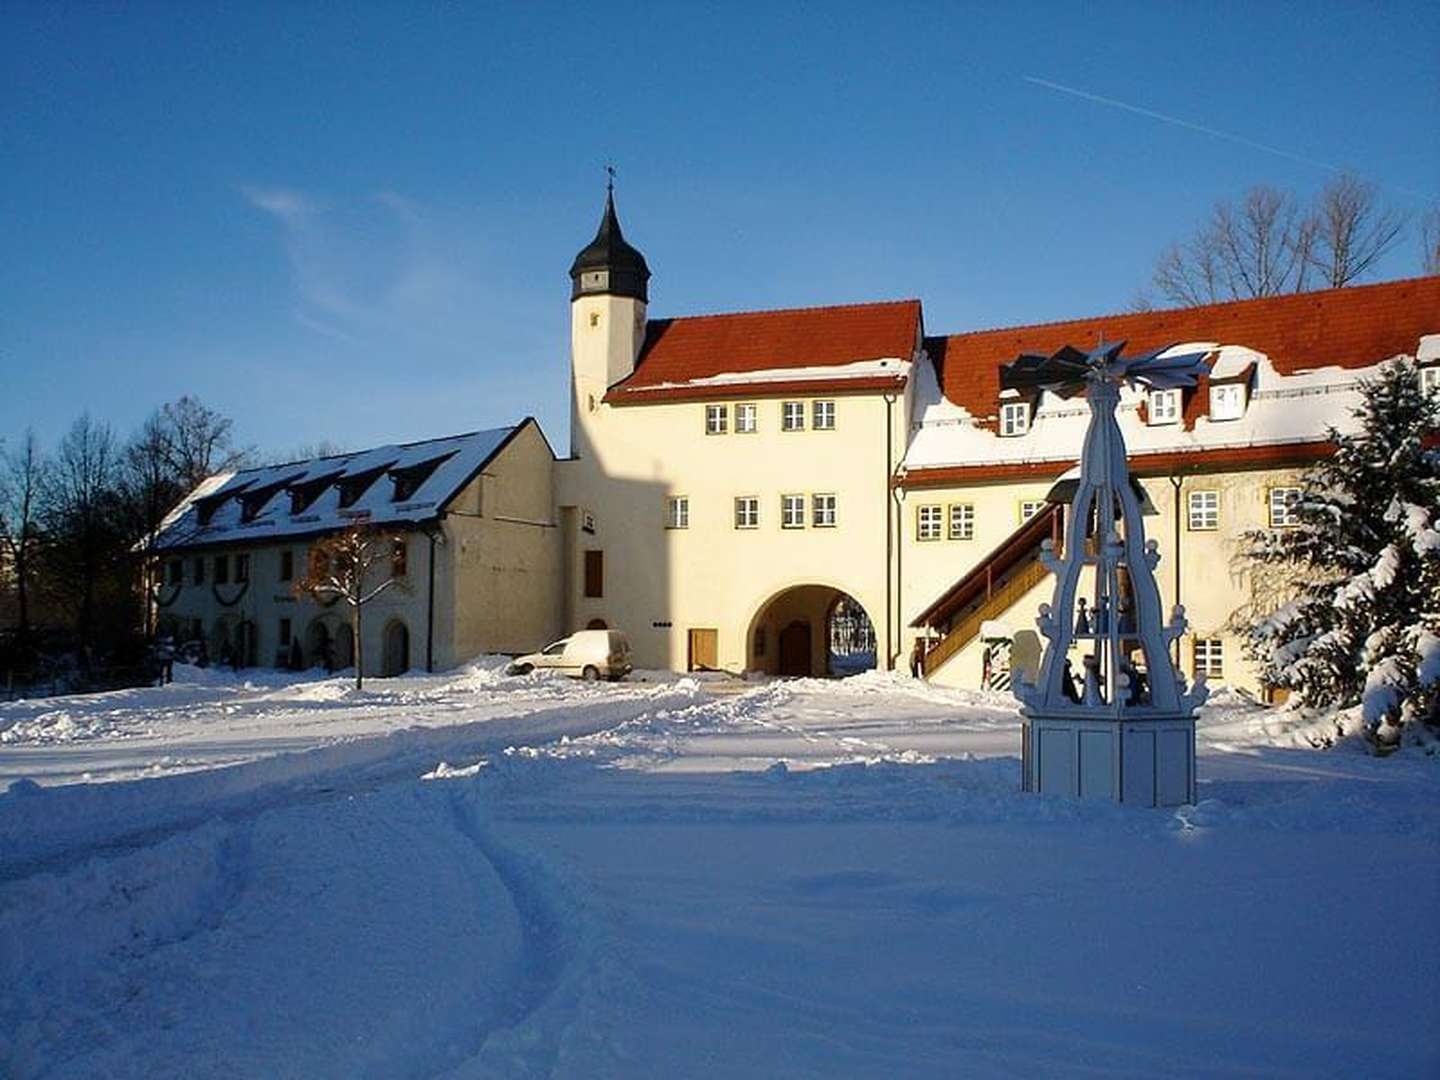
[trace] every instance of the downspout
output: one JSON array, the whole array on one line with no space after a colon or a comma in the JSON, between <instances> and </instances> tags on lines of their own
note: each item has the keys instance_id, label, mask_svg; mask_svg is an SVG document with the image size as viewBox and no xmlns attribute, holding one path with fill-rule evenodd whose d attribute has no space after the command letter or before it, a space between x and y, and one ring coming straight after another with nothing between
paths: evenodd
<instances>
[{"instance_id":1,"label":"downspout","mask_svg":"<svg viewBox=\"0 0 1440 1080\"><path fill-rule=\"evenodd\" d=\"M1173 605L1180 605L1181 598L1181 477L1172 473L1168 478L1173 490L1173 514L1174 552L1173 556L1174 570L1174 594ZM1181 639L1177 636L1173 644L1174 652L1174 663L1178 671L1181 663Z\"/></svg>"},{"instance_id":2,"label":"downspout","mask_svg":"<svg viewBox=\"0 0 1440 1080\"><path fill-rule=\"evenodd\" d=\"M432 530L426 530L429 541L427 614L426 637L426 672L434 673L433 653L433 635L435 596L435 577L436 533Z\"/></svg>"},{"instance_id":3,"label":"downspout","mask_svg":"<svg viewBox=\"0 0 1440 1080\"><path fill-rule=\"evenodd\" d=\"M896 399L895 394L883 394L887 408L886 417L886 440L884 501L886 508L886 586L885 590L886 650L886 670L893 670L896 647L896 637L894 633L894 623L891 566L895 551L891 485L893 474L893 408Z\"/></svg>"}]
</instances>

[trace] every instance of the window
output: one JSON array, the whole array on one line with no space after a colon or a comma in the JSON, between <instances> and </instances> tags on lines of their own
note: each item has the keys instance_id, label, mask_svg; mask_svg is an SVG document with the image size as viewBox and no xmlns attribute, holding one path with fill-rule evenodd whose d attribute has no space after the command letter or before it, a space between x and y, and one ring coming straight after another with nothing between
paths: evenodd
<instances>
[{"instance_id":1,"label":"window","mask_svg":"<svg viewBox=\"0 0 1440 1080\"><path fill-rule=\"evenodd\" d=\"M705 409L705 434L710 435L719 435L726 434L728 427L728 406L723 405L707 405Z\"/></svg>"},{"instance_id":2,"label":"window","mask_svg":"<svg viewBox=\"0 0 1440 1080\"><path fill-rule=\"evenodd\" d=\"M805 527L805 496L801 494L783 494L781 498L782 505L781 526L786 529L796 529Z\"/></svg>"},{"instance_id":3,"label":"window","mask_svg":"<svg viewBox=\"0 0 1440 1080\"><path fill-rule=\"evenodd\" d=\"M283 618L279 620L279 644L282 646L290 646L292 634L292 623L290 618Z\"/></svg>"},{"instance_id":4,"label":"window","mask_svg":"<svg viewBox=\"0 0 1440 1080\"><path fill-rule=\"evenodd\" d=\"M1044 508L1045 504L1044 500L1022 500L1020 504L1020 519L1022 523L1027 521L1038 513Z\"/></svg>"},{"instance_id":5,"label":"window","mask_svg":"<svg viewBox=\"0 0 1440 1080\"><path fill-rule=\"evenodd\" d=\"M280 551L280 565L279 580L284 582L293 580L294 565L293 552L288 549Z\"/></svg>"},{"instance_id":6,"label":"window","mask_svg":"<svg viewBox=\"0 0 1440 1080\"><path fill-rule=\"evenodd\" d=\"M1219 509L1218 492L1211 490L1193 491L1188 494L1188 528L1192 531L1212 531L1218 528Z\"/></svg>"},{"instance_id":7,"label":"window","mask_svg":"<svg viewBox=\"0 0 1440 1080\"><path fill-rule=\"evenodd\" d=\"M920 541L932 541L941 539L942 531L942 507L938 505L922 505L917 507L916 532L916 538Z\"/></svg>"},{"instance_id":8,"label":"window","mask_svg":"<svg viewBox=\"0 0 1440 1080\"><path fill-rule=\"evenodd\" d=\"M744 496L734 499L734 515L735 529L749 529L758 527L759 501L757 496Z\"/></svg>"},{"instance_id":9,"label":"window","mask_svg":"<svg viewBox=\"0 0 1440 1080\"><path fill-rule=\"evenodd\" d=\"M1151 390L1148 397L1148 424L1153 425L1175 424L1179 422L1181 409L1181 391L1177 389Z\"/></svg>"},{"instance_id":10,"label":"window","mask_svg":"<svg viewBox=\"0 0 1440 1080\"><path fill-rule=\"evenodd\" d=\"M688 496L674 496L667 499L666 514L666 529L688 529Z\"/></svg>"},{"instance_id":11,"label":"window","mask_svg":"<svg viewBox=\"0 0 1440 1080\"><path fill-rule=\"evenodd\" d=\"M1003 402L1000 411L1000 435L1008 437L1023 435L1029 430L1030 410L1029 402Z\"/></svg>"},{"instance_id":12,"label":"window","mask_svg":"<svg viewBox=\"0 0 1440 1080\"><path fill-rule=\"evenodd\" d=\"M737 433L755 433L758 429L758 406L754 403L742 403L735 406L735 429Z\"/></svg>"},{"instance_id":13,"label":"window","mask_svg":"<svg viewBox=\"0 0 1440 1080\"><path fill-rule=\"evenodd\" d=\"M1277 487L1269 490L1268 502L1270 527L1275 528L1295 526L1301 524L1297 509L1302 489L1297 487Z\"/></svg>"},{"instance_id":14,"label":"window","mask_svg":"<svg viewBox=\"0 0 1440 1080\"><path fill-rule=\"evenodd\" d=\"M1208 639L1196 637L1193 643L1193 653L1194 671L1197 676L1218 677L1223 676L1223 640L1212 638Z\"/></svg>"},{"instance_id":15,"label":"window","mask_svg":"<svg viewBox=\"0 0 1440 1080\"><path fill-rule=\"evenodd\" d=\"M217 584L226 584L229 580L229 563L228 556L224 555L216 555L213 561L213 581Z\"/></svg>"},{"instance_id":16,"label":"window","mask_svg":"<svg viewBox=\"0 0 1440 1080\"><path fill-rule=\"evenodd\" d=\"M949 508L949 540L971 540L974 536L974 527L975 513L973 504L952 504Z\"/></svg>"},{"instance_id":17,"label":"window","mask_svg":"<svg viewBox=\"0 0 1440 1080\"><path fill-rule=\"evenodd\" d=\"M1210 420L1232 420L1242 418L1245 407L1245 386L1239 382L1219 385L1212 385L1210 389Z\"/></svg>"},{"instance_id":18,"label":"window","mask_svg":"<svg viewBox=\"0 0 1440 1080\"><path fill-rule=\"evenodd\" d=\"M402 538L398 538L392 542L391 559L391 577L398 578L407 576L408 570L408 542Z\"/></svg>"},{"instance_id":19,"label":"window","mask_svg":"<svg viewBox=\"0 0 1440 1080\"><path fill-rule=\"evenodd\" d=\"M835 527L836 523L837 495L828 493L812 495L812 525L817 528L828 528Z\"/></svg>"},{"instance_id":20,"label":"window","mask_svg":"<svg viewBox=\"0 0 1440 1080\"><path fill-rule=\"evenodd\" d=\"M800 401L787 401L782 403L781 430L787 432L800 431L804 430L804 422L805 412L804 403Z\"/></svg>"},{"instance_id":21,"label":"window","mask_svg":"<svg viewBox=\"0 0 1440 1080\"><path fill-rule=\"evenodd\" d=\"M196 585L203 584L205 580L205 559L202 557L196 557L193 562L193 580Z\"/></svg>"},{"instance_id":22,"label":"window","mask_svg":"<svg viewBox=\"0 0 1440 1080\"><path fill-rule=\"evenodd\" d=\"M178 560L171 560L168 564L168 580L170 584L180 584L183 579L183 561Z\"/></svg>"},{"instance_id":23,"label":"window","mask_svg":"<svg viewBox=\"0 0 1440 1080\"><path fill-rule=\"evenodd\" d=\"M812 412L812 429L817 430L835 430L835 401L813 401Z\"/></svg>"},{"instance_id":24,"label":"window","mask_svg":"<svg viewBox=\"0 0 1440 1080\"><path fill-rule=\"evenodd\" d=\"M603 580L604 580L603 550L586 550L584 557L584 597L589 598L602 598L604 594Z\"/></svg>"},{"instance_id":25,"label":"window","mask_svg":"<svg viewBox=\"0 0 1440 1080\"><path fill-rule=\"evenodd\" d=\"M1430 365L1420 368L1419 373L1420 386L1423 393L1440 393L1440 364Z\"/></svg>"},{"instance_id":26,"label":"window","mask_svg":"<svg viewBox=\"0 0 1440 1080\"><path fill-rule=\"evenodd\" d=\"M235 556L235 565L234 580L238 583L248 582L249 578L249 566L250 556L246 553L240 553Z\"/></svg>"}]
</instances>

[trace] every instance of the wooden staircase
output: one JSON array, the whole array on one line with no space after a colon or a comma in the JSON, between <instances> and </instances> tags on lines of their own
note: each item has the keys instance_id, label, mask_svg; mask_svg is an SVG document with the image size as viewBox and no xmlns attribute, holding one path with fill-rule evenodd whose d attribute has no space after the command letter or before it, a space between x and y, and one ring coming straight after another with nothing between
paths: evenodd
<instances>
[{"instance_id":1,"label":"wooden staircase","mask_svg":"<svg viewBox=\"0 0 1440 1080\"><path fill-rule=\"evenodd\" d=\"M983 623L1002 615L1050 573L1040 561L1041 545L1047 539L1052 541L1057 556L1061 554L1065 507L1061 504L1049 504L1025 522L909 624L912 628L935 630L941 634L939 642L926 653L922 666L927 678L947 662L979 634Z\"/></svg>"}]
</instances>

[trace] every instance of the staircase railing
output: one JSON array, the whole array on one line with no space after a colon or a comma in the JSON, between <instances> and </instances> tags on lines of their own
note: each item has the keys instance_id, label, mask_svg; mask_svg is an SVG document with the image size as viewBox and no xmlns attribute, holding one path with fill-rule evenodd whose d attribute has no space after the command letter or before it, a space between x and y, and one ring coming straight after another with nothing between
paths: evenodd
<instances>
[{"instance_id":1,"label":"staircase railing","mask_svg":"<svg viewBox=\"0 0 1440 1080\"><path fill-rule=\"evenodd\" d=\"M984 622L1004 613L1049 574L1038 558L1045 539L1051 539L1058 555L1063 535L1064 506L1051 504L1023 524L910 623L912 627L941 630L941 640L924 655L922 667L927 677L942 666L978 635Z\"/></svg>"}]
</instances>

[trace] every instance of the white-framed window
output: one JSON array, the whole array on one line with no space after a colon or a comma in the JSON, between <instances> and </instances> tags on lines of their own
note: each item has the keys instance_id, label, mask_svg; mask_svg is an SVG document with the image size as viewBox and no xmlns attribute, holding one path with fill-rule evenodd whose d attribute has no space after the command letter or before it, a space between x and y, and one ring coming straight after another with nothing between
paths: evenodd
<instances>
[{"instance_id":1,"label":"white-framed window","mask_svg":"<svg viewBox=\"0 0 1440 1080\"><path fill-rule=\"evenodd\" d=\"M1028 402L1020 401L1009 401L1001 404L1000 411L1000 435L1008 437L1023 435L1029 431L1030 415L1030 406Z\"/></svg>"},{"instance_id":2,"label":"white-framed window","mask_svg":"<svg viewBox=\"0 0 1440 1080\"><path fill-rule=\"evenodd\" d=\"M936 541L941 539L943 523L943 508L937 504L916 506L916 538L920 541Z\"/></svg>"},{"instance_id":3,"label":"white-framed window","mask_svg":"<svg viewBox=\"0 0 1440 1080\"><path fill-rule=\"evenodd\" d=\"M1440 364L1430 364L1419 369L1419 379L1422 392L1427 393L1440 393Z\"/></svg>"},{"instance_id":4,"label":"white-framed window","mask_svg":"<svg viewBox=\"0 0 1440 1080\"><path fill-rule=\"evenodd\" d=\"M754 433L758 431L758 406L754 403L740 403L735 406L735 433Z\"/></svg>"},{"instance_id":5,"label":"white-framed window","mask_svg":"<svg viewBox=\"0 0 1440 1080\"><path fill-rule=\"evenodd\" d=\"M1193 642L1193 657L1194 673L1209 678L1221 677L1224 673L1223 652L1223 639L1196 637Z\"/></svg>"},{"instance_id":6,"label":"white-framed window","mask_svg":"<svg viewBox=\"0 0 1440 1080\"><path fill-rule=\"evenodd\" d=\"M1229 420L1240 419L1244 413L1245 407L1246 387L1239 382L1210 386L1210 420Z\"/></svg>"},{"instance_id":7,"label":"white-framed window","mask_svg":"<svg viewBox=\"0 0 1440 1080\"><path fill-rule=\"evenodd\" d=\"M805 423L805 403L801 401L786 401L782 403L781 418L781 430L786 432L803 431Z\"/></svg>"},{"instance_id":8,"label":"white-framed window","mask_svg":"<svg viewBox=\"0 0 1440 1080\"><path fill-rule=\"evenodd\" d=\"M736 529L750 529L757 528L759 524L759 499L755 496L743 496L734 498L734 523Z\"/></svg>"},{"instance_id":9,"label":"white-framed window","mask_svg":"<svg viewBox=\"0 0 1440 1080\"><path fill-rule=\"evenodd\" d=\"M1020 519L1021 523L1027 521L1038 513L1044 508L1045 504L1044 500L1022 500L1020 503Z\"/></svg>"},{"instance_id":10,"label":"white-framed window","mask_svg":"<svg viewBox=\"0 0 1440 1080\"><path fill-rule=\"evenodd\" d=\"M837 496L832 493L825 493L812 495L812 526L818 528L828 528L835 527L837 523Z\"/></svg>"},{"instance_id":11,"label":"white-framed window","mask_svg":"<svg viewBox=\"0 0 1440 1080\"><path fill-rule=\"evenodd\" d=\"M1219 528L1219 492L1214 490L1199 490L1188 492L1188 527L1190 531L1213 531Z\"/></svg>"},{"instance_id":12,"label":"white-framed window","mask_svg":"<svg viewBox=\"0 0 1440 1080\"><path fill-rule=\"evenodd\" d=\"M688 529L688 496L672 496L667 498L666 513L666 529Z\"/></svg>"},{"instance_id":13,"label":"white-framed window","mask_svg":"<svg viewBox=\"0 0 1440 1080\"><path fill-rule=\"evenodd\" d=\"M1158 390L1150 390L1148 398L1148 424L1153 425L1171 425L1179 422L1181 414L1181 391L1177 388Z\"/></svg>"},{"instance_id":14,"label":"white-framed window","mask_svg":"<svg viewBox=\"0 0 1440 1080\"><path fill-rule=\"evenodd\" d=\"M726 434L728 427L728 406L723 404L705 406L705 431L707 435L719 435Z\"/></svg>"},{"instance_id":15,"label":"white-framed window","mask_svg":"<svg viewBox=\"0 0 1440 1080\"><path fill-rule=\"evenodd\" d=\"M812 430L835 430L835 402L831 400L817 400L812 403Z\"/></svg>"},{"instance_id":16,"label":"white-framed window","mask_svg":"<svg viewBox=\"0 0 1440 1080\"><path fill-rule=\"evenodd\" d=\"M1271 528L1289 527L1299 525L1300 519L1297 510L1297 506L1302 490L1298 487L1276 487L1270 489L1268 495L1269 524Z\"/></svg>"},{"instance_id":17,"label":"white-framed window","mask_svg":"<svg viewBox=\"0 0 1440 1080\"><path fill-rule=\"evenodd\" d=\"M949 505L949 516L948 537L952 540L970 540L974 538L974 530L975 514L974 505L969 503L961 503Z\"/></svg>"},{"instance_id":18,"label":"white-framed window","mask_svg":"<svg viewBox=\"0 0 1440 1080\"><path fill-rule=\"evenodd\" d=\"M794 529L805 528L805 496L801 494L781 494L781 526L785 529Z\"/></svg>"}]
</instances>

